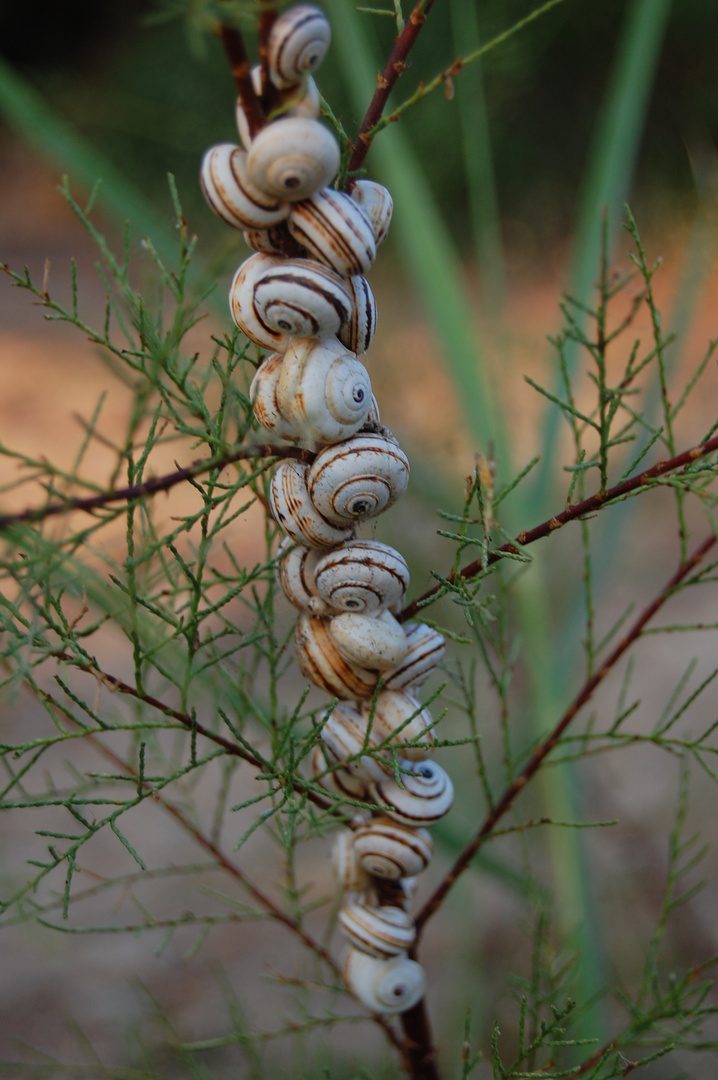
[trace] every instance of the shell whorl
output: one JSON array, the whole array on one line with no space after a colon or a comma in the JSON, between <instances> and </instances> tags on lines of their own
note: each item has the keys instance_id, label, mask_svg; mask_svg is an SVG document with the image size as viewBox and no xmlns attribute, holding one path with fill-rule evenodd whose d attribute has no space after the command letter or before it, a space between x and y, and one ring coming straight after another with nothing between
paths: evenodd
<instances>
[{"instance_id":1,"label":"shell whorl","mask_svg":"<svg viewBox=\"0 0 718 1080\"><path fill-rule=\"evenodd\" d=\"M268 267L256 276L253 289L253 309L264 326L280 334L302 337L316 337L335 336L352 314L352 297L343 279L324 265L312 260L300 259L284 259L276 264Z\"/></svg>"},{"instance_id":2,"label":"shell whorl","mask_svg":"<svg viewBox=\"0 0 718 1080\"><path fill-rule=\"evenodd\" d=\"M396 443L380 435L361 433L320 453L312 464L308 476L308 489L313 503L327 519L338 525L372 518L384 512L407 491L409 479L409 463L406 456Z\"/></svg>"},{"instance_id":3,"label":"shell whorl","mask_svg":"<svg viewBox=\"0 0 718 1080\"><path fill-rule=\"evenodd\" d=\"M409 582L409 574L407 564L399 552L387 545L374 540L353 540L343 544L341 548L324 556L317 565L315 575L319 594L335 612L347 611L369 614L391 606L402 599Z\"/></svg>"},{"instance_id":4,"label":"shell whorl","mask_svg":"<svg viewBox=\"0 0 718 1080\"><path fill-rule=\"evenodd\" d=\"M356 855L367 874L384 879L397 880L416 875L427 867L432 856L433 846L430 835L425 829L408 827L386 817L375 817L367 824L359 827L354 835L353 842Z\"/></svg>"},{"instance_id":5,"label":"shell whorl","mask_svg":"<svg viewBox=\"0 0 718 1080\"><path fill-rule=\"evenodd\" d=\"M328 606L318 595L314 573L317 560L321 557L319 549L298 545L288 536L281 543L278 551L277 580L287 599L296 607L310 614L321 615L326 613Z\"/></svg>"},{"instance_id":6,"label":"shell whorl","mask_svg":"<svg viewBox=\"0 0 718 1080\"><path fill-rule=\"evenodd\" d=\"M281 196L274 196L257 187L250 181L247 170L247 155L245 151L231 143L223 143L210 148L203 157L200 172L200 181L208 206L228 225L241 230L269 228L286 219L290 210L290 203Z\"/></svg>"},{"instance_id":7,"label":"shell whorl","mask_svg":"<svg viewBox=\"0 0 718 1080\"><path fill-rule=\"evenodd\" d=\"M255 135L247 152L246 167L247 179L253 187L271 197L297 204L311 197L329 184L337 173L340 161L339 147L333 135L321 122L310 117L290 116L268 124Z\"/></svg>"},{"instance_id":8,"label":"shell whorl","mask_svg":"<svg viewBox=\"0 0 718 1080\"><path fill-rule=\"evenodd\" d=\"M358 1000L372 1011L384 1014L394 1014L407 1011L419 1002L425 993L426 981L424 970L417 962L402 956L386 960L373 957L359 949L349 948L344 958L342 973L346 985Z\"/></svg>"},{"instance_id":9,"label":"shell whorl","mask_svg":"<svg viewBox=\"0 0 718 1080\"><path fill-rule=\"evenodd\" d=\"M322 62L331 42L331 27L324 13L318 8L311 5L298 5L284 12L275 22L271 29L267 45L270 75L275 85L281 89L300 82L302 78L315 70Z\"/></svg>"},{"instance_id":10,"label":"shell whorl","mask_svg":"<svg viewBox=\"0 0 718 1080\"><path fill-rule=\"evenodd\" d=\"M410 690L418 688L426 681L441 661L445 653L445 639L439 632L423 623L406 623L403 628L406 636L407 648L405 656L395 669L388 674L384 686L387 690Z\"/></svg>"},{"instance_id":11,"label":"shell whorl","mask_svg":"<svg viewBox=\"0 0 718 1080\"><path fill-rule=\"evenodd\" d=\"M387 816L400 823L415 827L426 827L432 825L448 812L453 802L453 786L450 779L443 769L433 761L410 762L405 760L401 765L402 787L392 778L387 778L371 784L371 795Z\"/></svg>"},{"instance_id":12,"label":"shell whorl","mask_svg":"<svg viewBox=\"0 0 718 1080\"><path fill-rule=\"evenodd\" d=\"M315 508L309 498L306 486L307 465L294 461L284 461L276 469L270 484L269 499L272 515L290 537L298 543L310 547L323 548L335 546L350 538L353 530L338 528L325 520Z\"/></svg>"},{"instance_id":13,"label":"shell whorl","mask_svg":"<svg viewBox=\"0 0 718 1080\"><path fill-rule=\"evenodd\" d=\"M339 334L339 339L351 351L359 355L365 353L368 349L375 333L377 321L377 312L376 303L368 281L361 275L355 275L346 280L352 297L352 312L349 319Z\"/></svg>"},{"instance_id":14,"label":"shell whorl","mask_svg":"<svg viewBox=\"0 0 718 1080\"><path fill-rule=\"evenodd\" d=\"M295 653L298 665L305 677L329 695L347 701L372 696L378 680L378 672L362 668L345 659L335 647L328 632L327 620L302 613L298 621L295 632ZM335 761L343 760L335 755Z\"/></svg>"},{"instance_id":15,"label":"shell whorl","mask_svg":"<svg viewBox=\"0 0 718 1080\"><path fill-rule=\"evenodd\" d=\"M356 357L335 339L295 338L287 349L278 386L278 401L282 412L286 417L306 426L317 443L334 444L351 437L364 425L372 404L371 384L367 370Z\"/></svg>"},{"instance_id":16,"label":"shell whorl","mask_svg":"<svg viewBox=\"0 0 718 1080\"><path fill-rule=\"evenodd\" d=\"M370 955L381 958L387 958L405 953L411 948L416 936L416 929L413 919L402 908L390 906L370 907L365 904L358 903L345 906L338 914L338 924L353 946Z\"/></svg>"},{"instance_id":17,"label":"shell whorl","mask_svg":"<svg viewBox=\"0 0 718 1080\"><path fill-rule=\"evenodd\" d=\"M407 641L402 627L390 612L382 611L374 616L351 612L344 612L333 616L328 625L329 635L338 650L344 658L363 667L385 672L395 668L402 660L406 653Z\"/></svg>"},{"instance_id":18,"label":"shell whorl","mask_svg":"<svg viewBox=\"0 0 718 1080\"><path fill-rule=\"evenodd\" d=\"M316 192L312 197L293 204L287 221L289 230L298 242L320 261L328 265L343 277L367 274L376 257L376 244L371 224L361 208L348 194L327 188Z\"/></svg>"}]
</instances>

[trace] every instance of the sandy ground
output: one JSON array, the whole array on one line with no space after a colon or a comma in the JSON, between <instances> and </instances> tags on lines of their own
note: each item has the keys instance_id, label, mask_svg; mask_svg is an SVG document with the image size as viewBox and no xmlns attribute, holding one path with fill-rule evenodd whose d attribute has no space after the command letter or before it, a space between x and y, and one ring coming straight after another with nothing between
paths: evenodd
<instances>
[{"instance_id":1,"label":"sandy ground","mask_svg":"<svg viewBox=\"0 0 718 1080\"><path fill-rule=\"evenodd\" d=\"M35 1058L28 1045L66 1060L92 1062L91 1042L103 1061L124 1062L168 1039L167 1017L181 1038L210 1038L227 1030L233 987L250 1028L264 1024L268 1011L276 1028L298 1018L294 995L281 984L301 970L289 933L267 922L217 926L195 954L197 928L181 928L164 948L162 929L137 934L70 935L28 922L5 930L0 945L0 1059ZM31 456L70 467L102 393L102 432L113 443L122 438L130 398L109 376L94 347L71 328L45 322L28 297L0 279L0 443ZM647 935L659 903L677 783L674 761L635 749L580 772L584 813L592 820L621 820L589 843L593 899L611 973L631 978L625 959ZM505 981L512 964L524 970L529 945L525 906L506 886L484 874L468 878L428 935L423 956L431 973L429 1003L440 1030L458 1042L463 1018L452 1011L454 984L466 985L480 1026L495 1010L510 1032L516 1019ZM383 323L372 358L371 377L384 416L412 457L431 447L447 485L471 470L475 448L466 433L451 382L438 365L434 341L405 286L390 290L392 273L377 267L375 287ZM7 149L0 175L0 258L16 268L26 262L38 279L49 256L51 292L66 298L68 258L76 256L87 317L101 318L103 292L92 272L93 250L54 191L53 174L16 149ZM546 373L546 334L554 331L565 258L559 249L539 267L534 253L516 250L510 263L509 337L501 345L500 394L511 416L515 461L528 461L538 446L539 397L524 383L524 373L540 380ZM665 531L661 493L647 499L608 592L597 599L599 625L605 630L623 605L628 587L644 602L671 573L675 555L674 536ZM646 645L637 681L647 726L694 653L699 656L691 687L712 671L715 636L687 634ZM243 899L241 888L211 869L194 879L166 875L134 891L158 912L217 910L216 891ZM678 920L667 951L678 968L718 950L714 916L718 885L717 861L711 853L706 864L710 885ZM182 829L150 807L133 818L133 838L141 838L148 865L169 867L208 860ZM24 862L43 850L34 829L54 827L51 812L41 822L5 815L0 821L0 877L4 893ZM129 885L86 901L70 926L143 924ZM696 366L708 338L718 336L715 303L718 267L714 262L679 363L687 373ZM319 1076L324 1032L293 1043L289 1062L285 1042L266 1049L269 1074ZM341 1076L355 1075L352 1054L369 1063L380 1054L380 1040L360 1024L334 1036L326 1059ZM450 830L468 836L479 802L461 787L473 784L471 760L455 749L445 759L460 791ZM82 873L84 889L112 874L134 875L138 868L116 844L99 839ZM277 897L278 854L271 841L257 834L239 860ZM314 841L302 848L300 878L318 896L329 894L328 841ZM696 441L715 418L715 370L676 437L679 448ZM684 232L658 237L669 268L657 281L658 300L670 310L685 249ZM0 728L10 732L43 726L41 709L21 692L2 703ZM232 1046L207 1057L217 1076L256 1076L249 1052ZM252 561L262 556L260 510L231 536L236 556ZM557 569L555 611L561 591L576 589L575 581L561 580L560 568L580 575L568 536L559 535L547 571ZM670 618L712 623L715 595L681 596ZM109 629L98 643L98 655L121 677L131 677L125 644ZM715 820L716 789L707 778L698 776L690 815L699 823ZM87 477L104 484L111 456L96 442L84 465ZM200 816L210 817L219 774L216 770L195 793ZM390 533L436 528L419 503ZM174 443L152 463L158 472L186 462L191 449ZM20 509L42 495L25 488L2 495L3 511ZM681 1063L696 1080L715 1076L715 1059ZM162 1076L190 1075L155 1049L153 1059ZM612 708L618 692L618 676L596 699L596 710ZM185 512L193 493L179 490L166 505L166 514ZM244 824L235 818L225 826L223 841L230 852ZM443 559L444 541L419 544L425 559ZM449 857L441 851L420 891L426 893ZM0 481L7 484L18 474L16 464L0 457ZM238 798L252 783L244 767L231 781ZM709 718L716 696L708 694L691 722ZM80 769L98 768L92 752L82 751L73 764ZM310 993L301 1002L310 1014L327 997ZM106 541L112 554L122 550L120 526ZM659 1080L676 1072L657 1062L650 1075ZM324 914L311 917L312 932L322 934ZM520 846L507 842L506 856L520 861ZM636 324L636 335L650 331L644 316ZM47 920L61 925L59 909ZM590 389L579 387L579 406Z\"/></svg>"}]
</instances>

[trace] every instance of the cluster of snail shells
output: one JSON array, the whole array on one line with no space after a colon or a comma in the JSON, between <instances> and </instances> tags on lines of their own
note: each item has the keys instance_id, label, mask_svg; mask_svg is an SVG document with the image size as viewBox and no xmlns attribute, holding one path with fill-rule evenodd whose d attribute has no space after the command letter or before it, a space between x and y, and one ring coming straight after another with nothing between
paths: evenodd
<instances>
[{"instance_id":1,"label":"cluster of snail shells","mask_svg":"<svg viewBox=\"0 0 718 1080\"><path fill-rule=\"evenodd\" d=\"M201 183L210 208L230 226L240 229L254 253L236 271L228 297L233 320L246 337L271 353L259 366L249 391L255 418L272 442L299 443L316 455L310 465L287 459L277 467L270 486L270 511L287 535L279 550L278 583L300 613L295 636L297 660L305 676L339 702L327 716L312 761L313 775L331 800L368 800L384 809L341 834L333 857L345 901L338 921L349 942L343 969L348 988L373 1011L396 1014L412 1007L425 992L423 968L408 956L416 933L408 910L415 876L428 865L432 848L426 828L447 812L454 796L449 776L431 759L434 720L414 695L444 655L444 637L424 624L396 620L410 577L400 552L376 540L357 538L357 526L384 512L407 491L410 464L390 431L382 427L368 372L359 358L368 350L376 325L376 304L365 277L390 226L393 204L388 190L369 180L355 180L350 195L330 187L339 167L339 146L319 118L319 96L312 75L330 44L330 26L320 9L302 4L284 12L273 25L267 45L269 75L281 106L258 133L251 133L240 101L236 115L242 146L224 143L207 150L201 166ZM262 76L259 67L252 71L253 86L262 101Z\"/></svg>"}]
</instances>

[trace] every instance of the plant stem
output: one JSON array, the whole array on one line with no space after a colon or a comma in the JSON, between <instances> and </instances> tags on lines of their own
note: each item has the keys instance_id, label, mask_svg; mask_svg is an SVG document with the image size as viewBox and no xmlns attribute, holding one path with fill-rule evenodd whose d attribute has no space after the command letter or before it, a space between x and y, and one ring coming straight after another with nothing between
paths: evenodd
<instances>
[{"instance_id":1,"label":"plant stem","mask_svg":"<svg viewBox=\"0 0 718 1080\"><path fill-rule=\"evenodd\" d=\"M642 612L631 628L593 676L586 681L548 737L537 746L523 770L506 789L470 842L466 845L450 870L416 917L417 932L420 933L427 921L438 909L458 878L468 867L474 856L494 830L497 823L512 807L519 794L537 772L545 759L557 745L561 737L580 710L590 699L598 686L628 649L634 644L649 621L670 597L678 586L701 561L716 542L716 535L711 533L686 561L681 563L675 573L661 591Z\"/></svg>"},{"instance_id":2,"label":"plant stem","mask_svg":"<svg viewBox=\"0 0 718 1080\"><path fill-rule=\"evenodd\" d=\"M260 102L255 92L252 82L250 65L243 39L241 33L236 28L222 25L219 29L218 34L223 45L229 61L237 92L248 124L250 135L256 134L263 126L264 118Z\"/></svg>"}]
</instances>

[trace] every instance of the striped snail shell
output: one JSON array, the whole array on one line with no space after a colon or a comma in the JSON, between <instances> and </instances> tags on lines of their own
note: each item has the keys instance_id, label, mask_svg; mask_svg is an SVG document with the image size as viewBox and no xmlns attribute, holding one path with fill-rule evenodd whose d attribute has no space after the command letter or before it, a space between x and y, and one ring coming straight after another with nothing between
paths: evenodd
<instances>
[{"instance_id":1,"label":"striped snail shell","mask_svg":"<svg viewBox=\"0 0 718 1080\"><path fill-rule=\"evenodd\" d=\"M296 338L287 349L277 390L280 409L286 418L304 425L317 443L332 444L349 438L358 432L365 422L372 403L371 383L365 367L334 338L319 340L312 338Z\"/></svg>"},{"instance_id":2,"label":"striped snail shell","mask_svg":"<svg viewBox=\"0 0 718 1080\"><path fill-rule=\"evenodd\" d=\"M340 328L351 317L352 305L351 296L343 279L332 270L315 261L307 259L286 259L262 271L255 279L253 294L253 310L264 327L284 335L319 338L336 335Z\"/></svg>"},{"instance_id":3,"label":"striped snail shell","mask_svg":"<svg viewBox=\"0 0 718 1080\"><path fill-rule=\"evenodd\" d=\"M366 179L355 180L351 193L351 198L360 206L371 223L377 247L382 243L388 232L392 217L393 209L393 200L387 188L373 181Z\"/></svg>"},{"instance_id":4,"label":"striped snail shell","mask_svg":"<svg viewBox=\"0 0 718 1080\"><path fill-rule=\"evenodd\" d=\"M401 756L408 760L423 760L431 750L434 739L433 726L434 720L430 712L411 696L403 691L390 691L382 690L374 700L359 702L359 710L365 723L377 737L380 742L390 738L394 743L411 743L416 745L402 747Z\"/></svg>"},{"instance_id":5,"label":"striped snail shell","mask_svg":"<svg viewBox=\"0 0 718 1080\"><path fill-rule=\"evenodd\" d=\"M235 274L230 289L229 298L231 315L235 324L249 339L262 347L283 353L292 339L283 332L273 329L264 323L256 308L254 301L254 291L257 280L264 272L282 264L284 260L267 254L258 253L251 256L242 263Z\"/></svg>"},{"instance_id":6,"label":"striped snail shell","mask_svg":"<svg viewBox=\"0 0 718 1080\"><path fill-rule=\"evenodd\" d=\"M319 91L312 76L306 76L301 83L296 83L279 93L282 117L298 116L300 117L319 118L321 103ZM235 112L237 127L242 145L249 150L252 140L247 119L242 104L241 98L238 98ZM255 65L251 71L252 83L257 97L262 97L261 65Z\"/></svg>"},{"instance_id":7,"label":"striped snail shell","mask_svg":"<svg viewBox=\"0 0 718 1080\"><path fill-rule=\"evenodd\" d=\"M317 564L315 578L319 594L336 612L347 611L368 614L390 607L402 598L409 583L408 567L402 555L390 546L374 540L353 540L343 544L341 548L324 556Z\"/></svg>"},{"instance_id":8,"label":"striped snail shell","mask_svg":"<svg viewBox=\"0 0 718 1080\"><path fill-rule=\"evenodd\" d=\"M322 11L312 5L299 5L286 10L273 24L267 44L270 75L274 84L280 89L300 82L304 76L314 71L324 58L331 42L331 26Z\"/></svg>"},{"instance_id":9,"label":"striped snail shell","mask_svg":"<svg viewBox=\"0 0 718 1080\"><path fill-rule=\"evenodd\" d=\"M350 529L339 529L323 519L310 501L306 487L306 475L308 466L296 461L283 461L276 469L271 481L269 495L270 507L274 518L293 540L300 544L310 547L324 548L334 546L348 539L352 534Z\"/></svg>"},{"instance_id":10,"label":"striped snail shell","mask_svg":"<svg viewBox=\"0 0 718 1080\"><path fill-rule=\"evenodd\" d=\"M388 690L409 690L417 688L425 682L443 658L445 651L445 639L439 632L423 623L407 623L403 626L407 643L407 651L405 656L395 669L386 677L384 688Z\"/></svg>"},{"instance_id":11,"label":"striped snail shell","mask_svg":"<svg viewBox=\"0 0 718 1080\"><path fill-rule=\"evenodd\" d=\"M286 441L298 441L301 437L301 433L286 421L280 412L276 397L277 382L283 357L281 353L274 353L265 359L258 368L250 385L249 396L256 421L273 437Z\"/></svg>"},{"instance_id":12,"label":"striped snail shell","mask_svg":"<svg viewBox=\"0 0 718 1080\"><path fill-rule=\"evenodd\" d=\"M379 435L360 433L353 437L320 452L310 468L307 482L310 496L315 506L327 519L337 525L365 520L381 514L406 492L409 480L409 463L407 457L396 443Z\"/></svg>"},{"instance_id":13,"label":"striped snail shell","mask_svg":"<svg viewBox=\"0 0 718 1080\"><path fill-rule=\"evenodd\" d=\"M200 181L204 195L213 212L232 227L243 230L268 228L277 224L288 217L290 205L282 196L278 197L258 189L249 180L247 174L247 156L245 151L233 144L223 143L210 148L203 157L200 173Z\"/></svg>"},{"instance_id":14,"label":"striped snail shell","mask_svg":"<svg viewBox=\"0 0 718 1080\"><path fill-rule=\"evenodd\" d=\"M294 116L280 119L262 128L255 136L247 153L247 176L252 186L268 196L294 203L308 199L331 182L338 171L340 160L339 146L331 132L318 120L308 117Z\"/></svg>"},{"instance_id":15,"label":"striped snail shell","mask_svg":"<svg viewBox=\"0 0 718 1080\"><path fill-rule=\"evenodd\" d=\"M446 772L432 760L418 762L400 761L402 787L390 776L372 784L370 790L372 797L383 809L385 815L400 823L415 827L428 827L435 823L449 811L453 801L453 786Z\"/></svg>"},{"instance_id":16,"label":"striped snail shell","mask_svg":"<svg viewBox=\"0 0 718 1080\"><path fill-rule=\"evenodd\" d=\"M354 275L346 281L352 296L352 313L350 318L339 333L339 339L349 349L358 355L365 353L372 341L376 327L377 317L377 309L373 294L366 279L361 275Z\"/></svg>"},{"instance_id":17,"label":"striped snail shell","mask_svg":"<svg viewBox=\"0 0 718 1080\"><path fill-rule=\"evenodd\" d=\"M348 700L371 696L378 680L377 672L363 669L344 659L333 644L328 633L326 620L303 613L299 618L295 632L295 652L298 665L304 676L330 696ZM343 757L334 755L336 761L343 761Z\"/></svg>"},{"instance_id":18,"label":"striped snail shell","mask_svg":"<svg viewBox=\"0 0 718 1080\"><path fill-rule=\"evenodd\" d=\"M367 893L372 887L372 881L370 876L359 860L353 846L353 832L349 829L342 829L336 838L332 850L332 862L338 881L340 889L346 894Z\"/></svg>"},{"instance_id":19,"label":"striped snail shell","mask_svg":"<svg viewBox=\"0 0 718 1080\"><path fill-rule=\"evenodd\" d=\"M328 606L318 595L314 574L316 563L320 556L319 549L296 545L290 537L286 537L280 545L278 552L277 576L278 582L287 599L296 607L310 614L321 615L326 613Z\"/></svg>"},{"instance_id":20,"label":"striped snail shell","mask_svg":"<svg viewBox=\"0 0 718 1080\"><path fill-rule=\"evenodd\" d=\"M368 782L380 780L393 773L393 762L389 752L375 753L382 740L380 736L372 732L367 733L366 725L357 708L352 704L337 704L321 729L321 738L329 758L341 763L351 773Z\"/></svg>"},{"instance_id":21,"label":"striped snail shell","mask_svg":"<svg viewBox=\"0 0 718 1080\"><path fill-rule=\"evenodd\" d=\"M286 244L295 245L284 222L280 222L278 225L263 229L249 229L243 230L243 237L248 247L257 252L283 257Z\"/></svg>"},{"instance_id":22,"label":"striped snail shell","mask_svg":"<svg viewBox=\"0 0 718 1080\"><path fill-rule=\"evenodd\" d=\"M407 1011L419 1002L424 995L426 987L425 972L419 963L404 956L400 956L387 960L376 958L358 949L350 948L345 955L342 968L342 976L348 989L370 1011L382 1014L395 1014Z\"/></svg>"},{"instance_id":23,"label":"striped snail shell","mask_svg":"<svg viewBox=\"0 0 718 1080\"><path fill-rule=\"evenodd\" d=\"M433 844L429 833L424 829L411 828L393 821L386 817L376 817L357 830L352 840L355 853L365 871L370 875L384 879L397 880L418 874L428 866L433 852Z\"/></svg>"},{"instance_id":24,"label":"striped snail shell","mask_svg":"<svg viewBox=\"0 0 718 1080\"><path fill-rule=\"evenodd\" d=\"M312 752L311 759L312 775L327 792L337 796L341 799L363 800L367 794L368 786L366 781L344 769L333 769L327 772L327 765L321 745L317 745Z\"/></svg>"},{"instance_id":25,"label":"striped snail shell","mask_svg":"<svg viewBox=\"0 0 718 1080\"><path fill-rule=\"evenodd\" d=\"M378 907L371 907L365 904L358 903L344 906L338 915L338 924L353 946L371 956L386 958L406 953L412 946L416 937L416 929L414 921L410 915L400 907L385 905Z\"/></svg>"},{"instance_id":26,"label":"striped snail shell","mask_svg":"<svg viewBox=\"0 0 718 1080\"><path fill-rule=\"evenodd\" d=\"M371 224L361 208L348 194L325 187L302 201L293 204L288 220L289 230L296 240L316 258L332 268L343 277L367 274L376 257L376 244Z\"/></svg>"},{"instance_id":27,"label":"striped snail shell","mask_svg":"<svg viewBox=\"0 0 718 1080\"><path fill-rule=\"evenodd\" d=\"M382 611L374 616L351 612L344 612L331 619L328 625L329 635L338 650L344 658L363 667L380 671L387 671L396 667L401 661L406 652L406 638L402 627L390 612Z\"/></svg>"}]
</instances>

